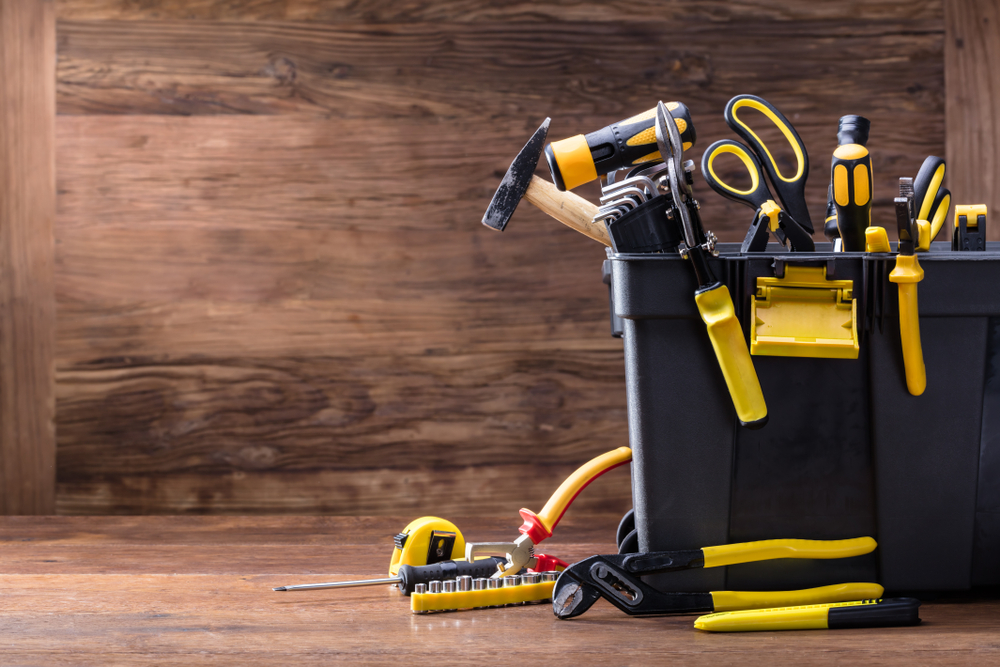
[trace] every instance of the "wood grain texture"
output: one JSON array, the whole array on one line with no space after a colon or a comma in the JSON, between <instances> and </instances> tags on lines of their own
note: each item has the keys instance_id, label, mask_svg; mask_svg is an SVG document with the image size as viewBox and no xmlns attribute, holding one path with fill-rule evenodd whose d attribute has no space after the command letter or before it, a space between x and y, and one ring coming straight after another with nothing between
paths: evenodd
<instances>
[{"instance_id":1,"label":"wood grain texture","mask_svg":"<svg viewBox=\"0 0 1000 667\"><path fill-rule=\"evenodd\" d=\"M987 234L988 240L1000 240L1000 229L995 221L1000 209L1000 117L997 110L1000 97L1000 71L994 66L1000 56L1000 7L994 2L975 0L949 0L944 3L947 31L945 54L947 93L946 99L948 184L955 204L986 204L990 213ZM950 231L954 222L950 219L947 224Z\"/></svg>"},{"instance_id":2,"label":"wood grain texture","mask_svg":"<svg viewBox=\"0 0 1000 667\"><path fill-rule=\"evenodd\" d=\"M53 224L55 216L54 135L55 95L55 28L54 5L51 1L5 0L0 3L0 315L0 510L0 514L44 514L54 511L55 492L54 375L55 304L53 270Z\"/></svg>"},{"instance_id":3,"label":"wood grain texture","mask_svg":"<svg viewBox=\"0 0 1000 667\"><path fill-rule=\"evenodd\" d=\"M894 0L866 0L858 2L811 2L774 0L684 0L665 3L654 0L589 2L566 0L543 2L513 2L470 0L404 0L392 2L387 0L159 0L57 0L59 19L89 20L183 19L194 20L329 22L362 21L369 23L400 22L446 22L528 21L537 22L563 21L608 22L635 21L668 24L684 20L719 22L746 20L788 21L817 19L852 20L860 16L870 20L894 20L902 17L941 20L941 2L934 0L917 0L902 7Z\"/></svg>"},{"instance_id":4,"label":"wood grain texture","mask_svg":"<svg viewBox=\"0 0 1000 667\"><path fill-rule=\"evenodd\" d=\"M408 521L399 518L329 517L50 517L31 521L18 517L0 518L0 581L5 593L0 616L0 641L4 665L130 665L399 664L401 656L418 664L488 664L499 660L542 665L650 665L667 661L688 665L830 665L995 664L999 659L1000 601L986 596L951 597L921 605L922 625L908 628L705 635L692 629L693 615L637 619L628 617L601 600L579 620L558 621L548 605L414 616L405 597L387 586L281 594L269 590L276 585L384 576L392 534ZM576 521L571 511L545 548L571 561L612 550L615 518L603 514ZM509 539L518 521L497 517L455 519L467 537L482 541Z\"/></svg>"},{"instance_id":5,"label":"wood grain texture","mask_svg":"<svg viewBox=\"0 0 1000 667\"><path fill-rule=\"evenodd\" d=\"M509 162L544 116L553 116L552 139L594 130L665 99L683 99L692 109L700 137L693 160L715 139L732 136L721 116L731 95L749 91L766 97L793 119L814 160L807 198L818 220L826 202L826 170L839 116L858 112L872 119L876 182L875 220L890 218L895 175L914 175L925 155L943 151L944 49L940 3L610 3L530 5L501 3L121 2L74 0L59 4L57 249L59 512L390 512L398 502L421 513L437 507L502 512L522 490L537 505L579 463L627 439L622 346L608 336L606 287L598 279L604 248L522 203L503 235L478 224ZM695 186L706 225L724 240L741 240L753 213L710 192L699 177ZM617 511L627 508L627 484L592 497Z\"/></svg>"}]
</instances>

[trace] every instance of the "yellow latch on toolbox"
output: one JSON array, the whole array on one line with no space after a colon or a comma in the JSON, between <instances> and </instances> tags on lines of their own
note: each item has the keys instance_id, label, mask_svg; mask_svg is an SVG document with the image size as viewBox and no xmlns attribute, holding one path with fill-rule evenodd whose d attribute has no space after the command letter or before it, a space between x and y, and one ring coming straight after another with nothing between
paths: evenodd
<instances>
[{"instance_id":1,"label":"yellow latch on toolbox","mask_svg":"<svg viewBox=\"0 0 1000 667\"><path fill-rule=\"evenodd\" d=\"M751 354L761 356L776 356L857 359L859 352L857 325L857 305L853 295L853 280L826 280L826 266L815 267L786 265L783 278L769 277L757 277L757 292L751 303Z\"/></svg>"}]
</instances>

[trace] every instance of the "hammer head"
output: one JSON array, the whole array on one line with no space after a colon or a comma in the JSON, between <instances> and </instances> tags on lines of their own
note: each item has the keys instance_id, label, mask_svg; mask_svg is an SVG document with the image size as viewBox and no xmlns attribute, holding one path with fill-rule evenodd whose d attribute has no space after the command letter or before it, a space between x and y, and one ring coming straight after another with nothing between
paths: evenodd
<instances>
[{"instance_id":1,"label":"hammer head","mask_svg":"<svg viewBox=\"0 0 1000 667\"><path fill-rule=\"evenodd\" d=\"M551 118L546 118L515 158L508 169L489 206L482 220L483 224L496 230L503 231L525 193L529 185L544 147Z\"/></svg>"}]
</instances>

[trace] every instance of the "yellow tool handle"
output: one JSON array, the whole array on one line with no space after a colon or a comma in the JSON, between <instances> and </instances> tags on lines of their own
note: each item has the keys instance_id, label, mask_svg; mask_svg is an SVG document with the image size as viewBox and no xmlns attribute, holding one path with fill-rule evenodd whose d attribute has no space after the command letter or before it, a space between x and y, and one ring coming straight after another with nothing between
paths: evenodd
<instances>
[{"instance_id":1,"label":"yellow tool handle","mask_svg":"<svg viewBox=\"0 0 1000 667\"><path fill-rule=\"evenodd\" d=\"M926 372L920 339L917 285L923 278L924 274L915 255L898 255L895 267L888 277L890 281L898 284L899 318L902 350L907 387L912 396L920 396L926 388Z\"/></svg>"},{"instance_id":2,"label":"yellow tool handle","mask_svg":"<svg viewBox=\"0 0 1000 667\"><path fill-rule=\"evenodd\" d=\"M765 591L759 592L737 591L719 591L711 593L714 608L717 612L737 610L770 608L820 604L881 597L884 591L883 587L875 583L845 583L833 585L792 591Z\"/></svg>"},{"instance_id":3,"label":"yellow tool handle","mask_svg":"<svg viewBox=\"0 0 1000 667\"><path fill-rule=\"evenodd\" d=\"M537 517L541 520L545 528L551 533L573 500L588 484L601 475L616 467L631 461L632 457L632 450L628 447L620 447L614 450L598 456L581 466L566 479L549 499Z\"/></svg>"},{"instance_id":4,"label":"yellow tool handle","mask_svg":"<svg viewBox=\"0 0 1000 667\"><path fill-rule=\"evenodd\" d=\"M866 240L866 252L873 253L886 253L891 252L891 248L885 228L878 226L870 226L865 230Z\"/></svg>"},{"instance_id":5,"label":"yellow tool handle","mask_svg":"<svg viewBox=\"0 0 1000 667\"><path fill-rule=\"evenodd\" d=\"M875 606L883 601L878 599L865 599L831 603L815 604L780 608L747 610L715 613L699 617L694 624L695 629L718 632L765 631L808 629L826 629L837 626L836 620L831 627L830 614L832 609L850 607ZM874 618L871 626L912 624L907 622L880 623ZM868 627L867 622L859 625L840 624L840 627Z\"/></svg>"},{"instance_id":6,"label":"yellow tool handle","mask_svg":"<svg viewBox=\"0 0 1000 667\"><path fill-rule=\"evenodd\" d=\"M708 547L702 548L705 568L783 558L816 559L835 559L851 557L871 553L877 546L876 541L869 536L849 539L836 540L776 539Z\"/></svg>"},{"instance_id":7,"label":"yellow tool handle","mask_svg":"<svg viewBox=\"0 0 1000 667\"><path fill-rule=\"evenodd\" d=\"M761 428L767 422L767 409L759 381L750 356L741 326L737 318L728 288L722 282L696 292L695 300L701 316L707 327L709 336L739 419L742 425L752 428Z\"/></svg>"}]
</instances>

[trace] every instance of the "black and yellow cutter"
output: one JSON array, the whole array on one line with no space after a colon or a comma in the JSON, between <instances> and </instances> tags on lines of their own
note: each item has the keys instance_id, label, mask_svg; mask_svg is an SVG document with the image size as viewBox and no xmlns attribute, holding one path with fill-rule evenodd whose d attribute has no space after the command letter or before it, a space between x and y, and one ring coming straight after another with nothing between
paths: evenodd
<instances>
[{"instance_id":1,"label":"black and yellow cutter","mask_svg":"<svg viewBox=\"0 0 1000 667\"><path fill-rule=\"evenodd\" d=\"M699 617L694 624L695 629L712 632L734 632L812 629L835 629L912 626L920 623L919 611L920 601L913 598L887 598L767 609L732 611L711 614Z\"/></svg>"},{"instance_id":2,"label":"black and yellow cutter","mask_svg":"<svg viewBox=\"0 0 1000 667\"><path fill-rule=\"evenodd\" d=\"M925 220L917 220L915 216L913 182L911 178L900 178L900 195L895 200L899 240L896 264L888 279L898 285L899 320L902 351L907 388L911 395L920 396L926 388L926 372L920 339L917 284L925 277L916 255L917 250L929 247L930 239L930 224Z\"/></svg>"},{"instance_id":3,"label":"black and yellow cutter","mask_svg":"<svg viewBox=\"0 0 1000 667\"><path fill-rule=\"evenodd\" d=\"M705 567L716 567L783 558L836 559L864 555L874 550L877 545L872 537L832 541L783 539L733 544L693 550L593 556L570 566L560 575L553 592L553 609L556 616L565 620L581 615L602 597L628 615L646 615L784 607L877 598L883 594L883 587L874 583L847 583L801 590L756 592L722 591L700 593L659 591L642 581L640 576Z\"/></svg>"}]
</instances>

